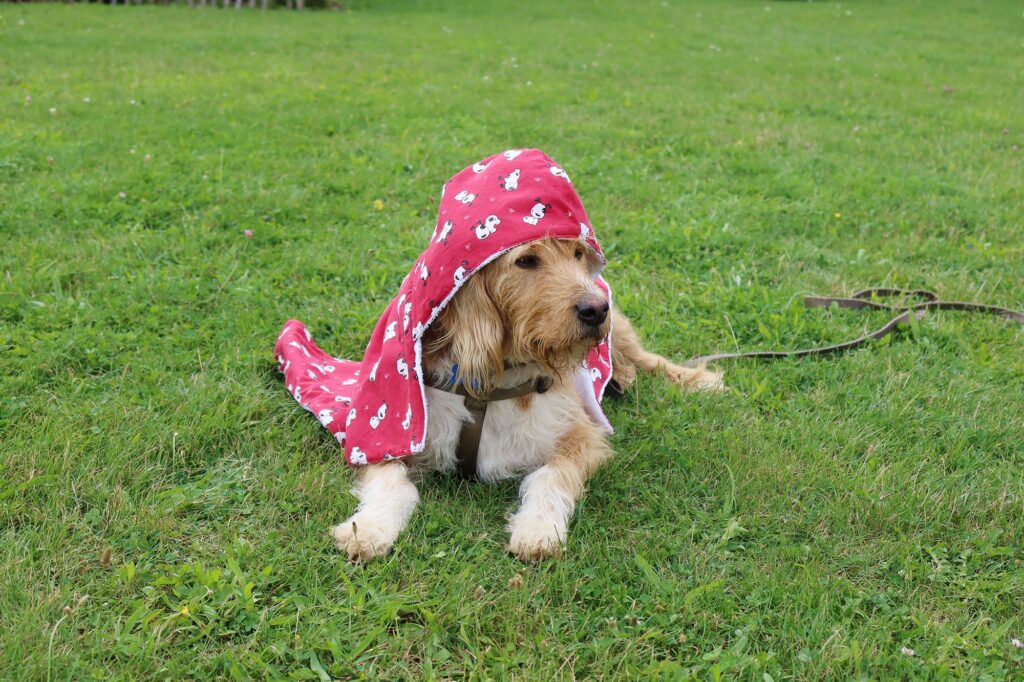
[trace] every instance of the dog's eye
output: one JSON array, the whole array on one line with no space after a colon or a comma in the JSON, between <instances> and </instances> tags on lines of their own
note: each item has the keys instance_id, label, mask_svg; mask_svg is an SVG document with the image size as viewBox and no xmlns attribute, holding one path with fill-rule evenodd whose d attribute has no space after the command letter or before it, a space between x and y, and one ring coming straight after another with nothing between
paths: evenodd
<instances>
[{"instance_id":1,"label":"dog's eye","mask_svg":"<svg viewBox=\"0 0 1024 682\"><path fill-rule=\"evenodd\" d=\"M585 254L582 248L577 248L575 252L574 256L576 260L579 260L583 258Z\"/></svg>"},{"instance_id":2,"label":"dog's eye","mask_svg":"<svg viewBox=\"0 0 1024 682\"><path fill-rule=\"evenodd\" d=\"M530 254L519 257L515 262L515 266L525 269L536 269L540 264L540 257Z\"/></svg>"}]
</instances>

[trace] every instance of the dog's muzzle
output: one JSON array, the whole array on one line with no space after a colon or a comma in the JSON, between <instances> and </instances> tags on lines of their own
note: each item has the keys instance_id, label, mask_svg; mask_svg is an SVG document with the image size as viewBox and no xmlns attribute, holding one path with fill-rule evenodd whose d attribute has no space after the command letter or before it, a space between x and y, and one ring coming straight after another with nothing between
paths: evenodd
<instances>
[{"instance_id":1,"label":"dog's muzzle","mask_svg":"<svg viewBox=\"0 0 1024 682\"><path fill-rule=\"evenodd\" d=\"M585 336L597 338L603 337L602 326L608 317L610 307L608 301L601 297L589 296L575 306L576 317L583 326L585 332Z\"/></svg>"}]
</instances>

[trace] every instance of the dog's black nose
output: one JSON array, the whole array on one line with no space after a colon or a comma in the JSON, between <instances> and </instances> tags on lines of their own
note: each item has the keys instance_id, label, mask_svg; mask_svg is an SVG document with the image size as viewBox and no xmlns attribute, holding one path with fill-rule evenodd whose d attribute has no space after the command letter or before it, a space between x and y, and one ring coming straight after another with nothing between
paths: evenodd
<instances>
[{"instance_id":1,"label":"dog's black nose","mask_svg":"<svg viewBox=\"0 0 1024 682\"><path fill-rule=\"evenodd\" d=\"M606 300L595 298L589 298L580 303L575 306L578 319L585 324L594 327L601 325L606 320L610 306Z\"/></svg>"}]
</instances>

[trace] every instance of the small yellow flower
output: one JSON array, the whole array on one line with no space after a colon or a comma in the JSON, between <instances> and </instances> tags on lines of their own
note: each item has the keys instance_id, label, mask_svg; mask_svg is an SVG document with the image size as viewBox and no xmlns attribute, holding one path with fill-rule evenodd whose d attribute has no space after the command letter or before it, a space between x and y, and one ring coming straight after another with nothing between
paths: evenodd
<instances>
[{"instance_id":1,"label":"small yellow flower","mask_svg":"<svg viewBox=\"0 0 1024 682\"><path fill-rule=\"evenodd\" d=\"M181 611L180 610L181 615L185 615L186 616L190 614L190 612L187 604L185 604L184 606L183 604Z\"/></svg>"},{"instance_id":2,"label":"small yellow flower","mask_svg":"<svg viewBox=\"0 0 1024 682\"><path fill-rule=\"evenodd\" d=\"M376 199L375 201L374 199L373 205L374 209L379 211L383 210L384 206L384 202L380 199Z\"/></svg>"},{"instance_id":3,"label":"small yellow flower","mask_svg":"<svg viewBox=\"0 0 1024 682\"><path fill-rule=\"evenodd\" d=\"M841 213L837 212L833 214L836 220L841 219L842 215Z\"/></svg>"}]
</instances>

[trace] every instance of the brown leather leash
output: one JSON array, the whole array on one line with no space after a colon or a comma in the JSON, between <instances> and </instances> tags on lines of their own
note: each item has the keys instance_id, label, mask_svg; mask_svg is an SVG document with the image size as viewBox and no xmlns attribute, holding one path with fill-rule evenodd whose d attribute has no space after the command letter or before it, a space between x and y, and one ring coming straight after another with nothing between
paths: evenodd
<instances>
[{"instance_id":1,"label":"brown leather leash","mask_svg":"<svg viewBox=\"0 0 1024 682\"><path fill-rule=\"evenodd\" d=\"M910 322L912 316L919 320L930 310L953 310L993 314L1024 325L1024 312L1002 307L971 302L941 301L936 293L926 290L907 290L895 288L869 288L852 294L848 297L834 297L806 296L803 301L808 308L828 307L834 304L841 308L860 309L880 309L901 313L879 329L852 340L828 346L788 351L758 351L742 353L714 353L693 358L682 364L688 367L697 367L716 360L739 358L773 359L837 353L857 348L871 340L880 340L901 326ZM900 297L907 299L921 299L921 302L909 305L895 305L881 302L875 299L889 298Z\"/></svg>"},{"instance_id":2,"label":"brown leather leash","mask_svg":"<svg viewBox=\"0 0 1024 682\"><path fill-rule=\"evenodd\" d=\"M427 385L444 391L463 396L465 405L473 420L463 422L456 450L457 463L462 477L468 479L476 478L479 447L488 406L491 402L505 400L530 394L535 392L541 394L546 392L551 386L554 380L549 376L541 376L512 387L494 389L484 397L472 396L461 383L453 383L433 374L427 374Z\"/></svg>"}]
</instances>

